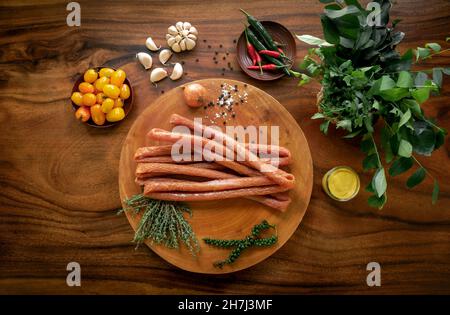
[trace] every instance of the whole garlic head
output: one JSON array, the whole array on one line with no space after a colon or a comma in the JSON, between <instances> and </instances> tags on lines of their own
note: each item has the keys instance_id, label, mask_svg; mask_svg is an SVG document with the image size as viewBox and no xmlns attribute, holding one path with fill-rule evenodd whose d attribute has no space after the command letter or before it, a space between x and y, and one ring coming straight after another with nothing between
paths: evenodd
<instances>
[{"instance_id":1,"label":"whole garlic head","mask_svg":"<svg viewBox=\"0 0 450 315\"><path fill-rule=\"evenodd\" d=\"M198 37L198 33L197 29L188 22L177 22L176 24L169 27L166 36L168 46L176 53L187 50L192 50L196 46L196 42Z\"/></svg>"}]
</instances>

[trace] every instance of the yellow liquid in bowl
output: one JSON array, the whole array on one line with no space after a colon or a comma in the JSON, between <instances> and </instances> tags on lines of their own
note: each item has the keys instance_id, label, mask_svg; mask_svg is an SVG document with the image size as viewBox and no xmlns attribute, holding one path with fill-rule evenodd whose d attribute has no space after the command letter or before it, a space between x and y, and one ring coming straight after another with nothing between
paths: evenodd
<instances>
[{"instance_id":1,"label":"yellow liquid in bowl","mask_svg":"<svg viewBox=\"0 0 450 315\"><path fill-rule=\"evenodd\" d=\"M327 172L323 178L322 184L325 191L330 197L336 200L343 201L347 201L355 197L359 191L360 187L360 182L358 174L352 169L348 167L336 167Z\"/></svg>"}]
</instances>

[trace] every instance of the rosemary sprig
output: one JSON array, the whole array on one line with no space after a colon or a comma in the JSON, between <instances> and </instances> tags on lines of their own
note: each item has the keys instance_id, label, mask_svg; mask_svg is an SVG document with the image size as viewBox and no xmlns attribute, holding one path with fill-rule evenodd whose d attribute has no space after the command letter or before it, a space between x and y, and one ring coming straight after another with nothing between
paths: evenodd
<instances>
[{"instance_id":1,"label":"rosemary sprig","mask_svg":"<svg viewBox=\"0 0 450 315\"><path fill-rule=\"evenodd\" d=\"M259 238L260 234L265 230L272 228L276 230L276 228L274 225L270 225L265 219L260 224L256 225L252 228L251 234L244 238L240 240L223 240L207 238L203 239L206 244L217 247L222 248L234 248L230 253L227 259L213 263L215 267L221 268L227 264L231 264L241 255L242 251L250 247L266 247L271 246L277 242L278 238L276 234L266 238Z\"/></svg>"},{"instance_id":2,"label":"rosemary sprig","mask_svg":"<svg viewBox=\"0 0 450 315\"><path fill-rule=\"evenodd\" d=\"M183 213L185 212L192 216L191 210L187 205L180 203L153 199L146 197L142 194L138 194L124 200L125 208L120 210L119 213L126 211L133 211L134 214L144 211L133 240L138 246L147 239L153 244L161 244L169 248L178 249L180 241L183 242L194 256L199 250L199 244L190 224L184 217Z\"/></svg>"}]
</instances>

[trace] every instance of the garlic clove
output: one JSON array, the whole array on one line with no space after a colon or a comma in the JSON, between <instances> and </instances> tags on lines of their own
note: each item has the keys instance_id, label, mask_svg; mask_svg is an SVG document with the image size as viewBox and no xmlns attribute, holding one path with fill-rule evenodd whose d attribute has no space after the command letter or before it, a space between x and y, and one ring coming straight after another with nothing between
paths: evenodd
<instances>
[{"instance_id":1,"label":"garlic clove","mask_svg":"<svg viewBox=\"0 0 450 315\"><path fill-rule=\"evenodd\" d=\"M152 57L148 54L144 52L139 52L140 53L136 54L136 57L142 65L146 70L152 67Z\"/></svg>"},{"instance_id":2,"label":"garlic clove","mask_svg":"<svg viewBox=\"0 0 450 315\"><path fill-rule=\"evenodd\" d=\"M163 79L168 75L166 70L162 68L156 68L151 72L150 77L150 81L153 83L155 83L162 80Z\"/></svg>"},{"instance_id":3,"label":"garlic clove","mask_svg":"<svg viewBox=\"0 0 450 315\"><path fill-rule=\"evenodd\" d=\"M192 34L188 34L190 35L186 36L194 41L198 40L197 39L197 36Z\"/></svg>"},{"instance_id":4,"label":"garlic clove","mask_svg":"<svg viewBox=\"0 0 450 315\"><path fill-rule=\"evenodd\" d=\"M170 79L175 81L181 78L183 74L183 68L181 64L180 63L176 63L172 72Z\"/></svg>"},{"instance_id":5,"label":"garlic clove","mask_svg":"<svg viewBox=\"0 0 450 315\"><path fill-rule=\"evenodd\" d=\"M196 42L193 40L189 38L187 38L185 39L186 47L187 50L191 50L196 46Z\"/></svg>"},{"instance_id":6,"label":"garlic clove","mask_svg":"<svg viewBox=\"0 0 450 315\"><path fill-rule=\"evenodd\" d=\"M172 54L173 54L171 50L167 49L163 49L160 53L159 55L159 59L162 64L164 64L171 58Z\"/></svg>"},{"instance_id":7,"label":"garlic clove","mask_svg":"<svg viewBox=\"0 0 450 315\"><path fill-rule=\"evenodd\" d=\"M174 36L170 34L166 34L166 40L170 40L169 39L174 37Z\"/></svg>"},{"instance_id":8,"label":"garlic clove","mask_svg":"<svg viewBox=\"0 0 450 315\"><path fill-rule=\"evenodd\" d=\"M184 22L183 25L183 29L185 30L189 30L190 29L192 25L188 22Z\"/></svg>"},{"instance_id":9,"label":"garlic clove","mask_svg":"<svg viewBox=\"0 0 450 315\"><path fill-rule=\"evenodd\" d=\"M179 35L175 36L175 39L178 44L182 39L183 38Z\"/></svg>"},{"instance_id":10,"label":"garlic clove","mask_svg":"<svg viewBox=\"0 0 450 315\"><path fill-rule=\"evenodd\" d=\"M176 44L176 40L175 37L170 37L167 41L168 46L171 47L175 42Z\"/></svg>"},{"instance_id":11,"label":"garlic clove","mask_svg":"<svg viewBox=\"0 0 450 315\"><path fill-rule=\"evenodd\" d=\"M179 43L177 42L175 42L171 47L172 50L177 53L180 52L181 52L181 48Z\"/></svg>"},{"instance_id":12,"label":"garlic clove","mask_svg":"<svg viewBox=\"0 0 450 315\"><path fill-rule=\"evenodd\" d=\"M178 31L176 27L172 25L172 27L171 25L168 29L168 32L169 34L174 36L178 34Z\"/></svg>"},{"instance_id":13,"label":"garlic clove","mask_svg":"<svg viewBox=\"0 0 450 315\"><path fill-rule=\"evenodd\" d=\"M160 49L161 48L156 46L158 45L156 45L151 37L148 37L146 41L146 46L149 50L154 51L156 51Z\"/></svg>"},{"instance_id":14,"label":"garlic clove","mask_svg":"<svg viewBox=\"0 0 450 315\"><path fill-rule=\"evenodd\" d=\"M196 28L193 26L189 29L189 33L194 35L198 36L198 32Z\"/></svg>"},{"instance_id":15,"label":"garlic clove","mask_svg":"<svg viewBox=\"0 0 450 315\"><path fill-rule=\"evenodd\" d=\"M181 50L184 51L186 50L186 39L182 39L179 44L180 44Z\"/></svg>"},{"instance_id":16,"label":"garlic clove","mask_svg":"<svg viewBox=\"0 0 450 315\"><path fill-rule=\"evenodd\" d=\"M182 30L181 33L182 36L187 37L189 35L189 31L187 30Z\"/></svg>"},{"instance_id":17,"label":"garlic clove","mask_svg":"<svg viewBox=\"0 0 450 315\"><path fill-rule=\"evenodd\" d=\"M183 29L183 22L177 22L175 25L175 26L178 31L182 31Z\"/></svg>"}]
</instances>

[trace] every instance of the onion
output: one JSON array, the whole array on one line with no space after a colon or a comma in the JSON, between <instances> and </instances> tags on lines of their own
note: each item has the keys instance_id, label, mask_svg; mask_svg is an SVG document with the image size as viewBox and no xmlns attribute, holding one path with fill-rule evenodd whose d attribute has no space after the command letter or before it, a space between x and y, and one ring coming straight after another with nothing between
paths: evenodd
<instances>
[{"instance_id":1,"label":"onion","mask_svg":"<svg viewBox=\"0 0 450 315\"><path fill-rule=\"evenodd\" d=\"M198 107L203 106L206 100L206 95L207 91L206 90L202 85L195 83L187 85L184 89L184 96L186 104L191 107Z\"/></svg>"}]
</instances>

